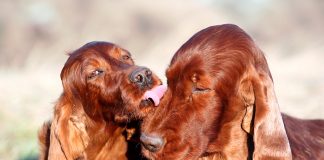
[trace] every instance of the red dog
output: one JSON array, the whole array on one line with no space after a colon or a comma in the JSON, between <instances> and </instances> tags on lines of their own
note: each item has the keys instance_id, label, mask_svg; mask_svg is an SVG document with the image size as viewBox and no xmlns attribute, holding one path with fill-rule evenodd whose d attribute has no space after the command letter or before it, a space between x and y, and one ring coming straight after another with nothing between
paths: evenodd
<instances>
[{"instance_id":1,"label":"red dog","mask_svg":"<svg viewBox=\"0 0 324 160\"><path fill-rule=\"evenodd\" d=\"M273 86L272 78L265 58L262 52L248 35L241 29L234 25L223 25L210 27L197 33L178 50L172 59L171 63L166 72L168 84L168 88L160 105L154 112L144 119L141 138L144 148L144 155L151 159L174 159L179 160L186 159L230 159L234 160L253 159L271 160L298 159L324 159L324 120L299 120L280 113Z\"/></svg>"},{"instance_id":2,"label":"red dog","mask_svg":"<svg viewBox=\"0 0 324 160\"><path fill-rule=\"evenodd\" d=\"M70 56L61 72L61 76L63 87L63 92L55 106L54 115L52 122L46 123L39 132L39 138L41 146L41 154L40 159L56 159L61 160L65 159L69 160L82 159L127 159L127 143L123 134L125 130L125 125L120 125L116 122L127 121L134 119L141 119L152 106L150 97L156 105L163 94L163 87L159 86L161 82L148 68L135 66L133 61L129 52L113 44L105 42L91 42L74 51Z\"/></svg>"}]
</instances>

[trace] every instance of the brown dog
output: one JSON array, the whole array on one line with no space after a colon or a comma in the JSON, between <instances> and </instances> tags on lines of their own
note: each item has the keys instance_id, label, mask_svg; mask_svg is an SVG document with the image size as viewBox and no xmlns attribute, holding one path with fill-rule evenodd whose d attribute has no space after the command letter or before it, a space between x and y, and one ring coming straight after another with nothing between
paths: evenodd
<instances>
[{"instance_id":1,"label":"brown dog","mask_svg":"<svg viewBox=\"0 0 324 160\"><path fill-rule=\"evenodd\" d=\"M41 148L41 154L40 159L56 159L61 160L65 159L69 160L82 159L127 159L127 144L123 133L126 127L118 123L144 117L153 104L149 98L155 103L163 94L155 92L161 92L160 81L148 68L135 66L133 61L129 52L113 44L106 42L90 42L72 53L62 69L61 76L63 87L63 92L55 106L54 115L52 122L45 123L39 133L39 137ZM159 86L152 90L154 86ZM145 94L147 99L143 99ZM158 93L160 96L153 95Z\"/></svg>"},{"instance_id":2,"label":"brown dog","mask_svg":"<svg viewBox=\"0 0 324 160\"><path fill-rule=\"evenodd\" d=\"M234 25L227 24L207 28L197 33L190 39L176 52L166 73L168 84L168 89L159 106L154 112L144 119L141 138L144 148L143 152L149 159L175 159L179 160L186 159L231 159L235 160L252 159L272 160L295 159L324 159L324 120L309 121L296 119L285 115L281 115L275 94L271 75L265 58L262 52L248 35L241 29Z\"/></svg>"}]
</instances>

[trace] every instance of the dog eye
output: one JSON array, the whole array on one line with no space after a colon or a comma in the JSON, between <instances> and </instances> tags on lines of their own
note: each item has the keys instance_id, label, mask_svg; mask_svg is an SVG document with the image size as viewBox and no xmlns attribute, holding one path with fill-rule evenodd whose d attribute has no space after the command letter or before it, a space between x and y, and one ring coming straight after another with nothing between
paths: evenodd
<instances>
[{"instance_id":1,"label":"dog eye","mask_svg":"<svg viewBox=\"0 0 324 160\"><path fill-rule=\"evenodd\" d=\"M192 91L193 94L201 94L206 93L212 90L208 88L200 88L194 87Z\"/></svg>"},{"instance_id":2,"label":"dog eye","mask_svg":"<svg viewBox=\"0 0 324 160\"><path fill-rule=\"evenodd\" d=\"M123 60L127 60L131 58L129 55L123 55L122 58Z\"/></svg>"},{"instance_id":3,"label":"dog eye","mask_svg":"<svg viewBox=\"0 0 324 160\"><path fill-rule=\"evenodd\" d=\"M92 72L91 73L91 74L86 78L91 79L97 76L102 74L104 71L100 70L96 70Z\"/></svg>"}]
</instances>

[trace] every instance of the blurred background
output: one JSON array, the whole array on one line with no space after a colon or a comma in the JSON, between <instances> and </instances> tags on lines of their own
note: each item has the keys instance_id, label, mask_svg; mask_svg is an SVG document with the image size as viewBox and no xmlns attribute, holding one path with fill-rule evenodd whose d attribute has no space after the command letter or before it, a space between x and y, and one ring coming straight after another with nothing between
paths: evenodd
<instances>
[{"instance_id":1,"label":"blurred background","mask_svg":"<svg viewBox=\"0 0 324 160\"><path fill-rule=\"evenodd\" d=\"M275 83L275 88L282 111L301 118L324 118L324 1L320 0L305 1L301 0L249 0L245 1L225 0L180 0L176 1L170 0L157 1L145 0L51 0L47 1L39 0L0 0L0 159L37 159L38 149L36 137L37 130L41 124L52 116L54 103L62 91L59 74L67 58L66 54L78 48L87 42L97 40L113 42L129 50L132 54L137 64L148 66L164 80L164 72L169 63L172 56L180 46L198 31L212 25L227 23L233 23L238 25L251 35L259 46L266 54Z\"/></svg>"}]
</instances>

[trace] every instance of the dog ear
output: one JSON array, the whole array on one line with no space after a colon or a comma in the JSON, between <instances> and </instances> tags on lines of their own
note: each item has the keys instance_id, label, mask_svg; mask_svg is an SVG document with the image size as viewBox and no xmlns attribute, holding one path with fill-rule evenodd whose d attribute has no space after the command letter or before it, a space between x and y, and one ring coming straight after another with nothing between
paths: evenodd
<instances>
[{"instance_id":1,"label":"dog ear","mask_svg":"<svg viewBox=\"0 0 324 160\"><path fill-rule=\"evenodd\" d=\"M69 62L73 60L71 60L69 59L64 66L60 74L64 92L63 93L63 97L64 95L66 99L70 101L71 104L75 103L73 101L73 100L78 99L82 99L84 95L80 95L80 93L84 93L83 89L84 89L86 85L85 78L82 74L82 66L80 62Z\"/></svg>"},{"instance_id":2,"label":"dog ear","mask_svg":"<svg viewBox=\"0 0 324 160\"><path fill-rule=\"evenodd\" d=\"M252 134L253 130L253 111L255 101L255 97L251 80L245 79L241 81L239 91L243 100L245 111L244 117L241 125L243 130L248 133L251 134Z\"/></svg>"},{"instance_id":3,"label":"dog ear","mask_svg":"<svg viewBox=\"0 0 324 160\"><path fill-rule=\"evenodd\" d=\"M85 129L84 123L81 117L71 115L70 110L73 107L65 105L66 106L55 106L61 108L60 112L56 112L51 127L50 143L49 154L49 159L64 159L71 160L84 157L83 153L89 141L89 138ZM57 104L60 105L60 103Z\"/></svg>"},{"instance_id":4,"label":"dog ear","mask_svg":"<svg viewBox=\"0 0 324 160\"><path fill-rule=\"evenodd\" d=\"M286 133L284 125L275 94L272 79L268 73L258 73L254 68L250 71L250 77L245 80L241 81L240 91L246 108L246 112L244 117L242 121L242 129L253 136L253 142L254 146L253 159L292 159L291 154L291 150L289 144L288 138Z\"/></svg>"}]
</instances>

